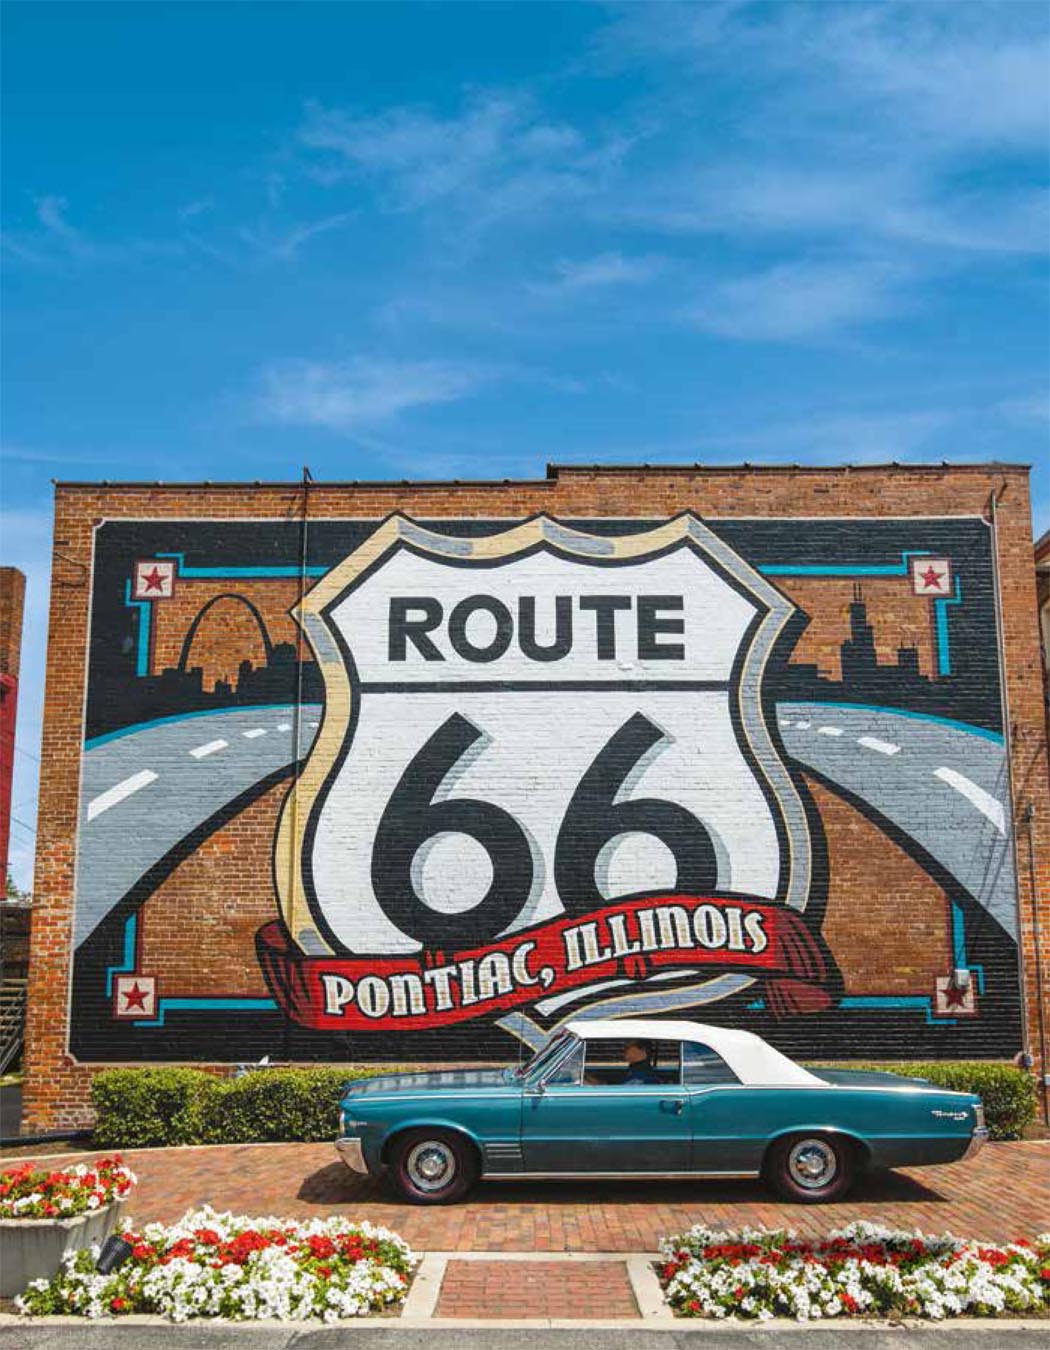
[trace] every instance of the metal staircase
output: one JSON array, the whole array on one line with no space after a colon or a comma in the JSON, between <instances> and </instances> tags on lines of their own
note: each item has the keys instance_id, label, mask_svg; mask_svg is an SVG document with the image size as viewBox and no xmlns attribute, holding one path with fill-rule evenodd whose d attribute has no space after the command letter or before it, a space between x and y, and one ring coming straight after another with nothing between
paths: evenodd
<instances>
[{"instance_id":1,"label":"metal staircase","mask_svg":"<svg viewBox=\"0 0 1050 1350\"><path fill-rule=\"evenodd\" d=\"M24 978L6 977L0 983L0 1075L6 1072L10 1066L17 1062L22 1050L24 1035L27 986L28 981Z\"/></svg>"}]
</instances>

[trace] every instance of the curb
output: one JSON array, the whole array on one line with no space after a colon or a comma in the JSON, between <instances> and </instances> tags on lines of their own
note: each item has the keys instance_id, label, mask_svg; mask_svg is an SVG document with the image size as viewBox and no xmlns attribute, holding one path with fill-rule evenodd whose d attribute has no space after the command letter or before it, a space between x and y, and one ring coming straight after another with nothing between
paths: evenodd
<instances>
[{"instance_id":1,"label":"curb","mask_svg":"<svg viewBox=\"0 0 1050 1350\"><path fill-rule=\"evenodd\" d=\"M522 1319L439 1318L382 1316L348 1318L329 1325L318 1320L304 1321L195 1319L181 1324L155 1315L131 1315L93 1323L82 1317L54 1316L27 1319L16 1314L0 1313L0 1329L8 1326L52 1328L66 1327L117 1326L179 1328L191 1335L204 1329L221 1328L225 1335L250 1335L260 1330L281 1330L298 1333L378 1327L387 1331L441 1329L553 1329L566 1330L609 1329L706 1334L730 1330L766 1334L770 1332L837 1335L879 1330L896 1332L918 1330L946 1335L954 1330L983 1331L999 1336L1027 1331L1047 1332L1049 1323L1044 1319L953 1318L938 1322L927 1319L894 1320L855 1318L828 1323L801 1322L777 1318L762 1322L751 1319L688 1319L672 1317L669 1322L658 1323L647 1319L562 1319L548 1318Z\"/></svg>"}]
</instances>

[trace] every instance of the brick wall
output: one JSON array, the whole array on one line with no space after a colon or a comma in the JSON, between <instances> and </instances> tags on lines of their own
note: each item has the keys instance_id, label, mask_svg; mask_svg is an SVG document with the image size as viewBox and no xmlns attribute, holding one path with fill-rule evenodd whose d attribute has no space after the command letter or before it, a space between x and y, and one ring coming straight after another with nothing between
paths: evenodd
<instances>
[{"instance_id":1,"label":"brick wall","mask_svg":"<svg viewBox=\"0 0 1050 1350\"><path fill-rule=\"evenodd\" d=\"M168 669L186 686L186 675L199 668L202 700L244 660L261 663L255 622L240 601L216 604L202 620L180 674L181 640L194 616L224 583L193 575L194 521L261 522L247 529L261 560L272 553L272 535L294 539L305 508L301 485L58 485L42 762L24 1125L28 1131L83 1124L91 1073L110 1060L185 1059L214 1065L249 1057L250 1027L232 1049L219 1033L206 1038L210 1054L172 1013L170 1025L147 1032L110 1020L108 1005L83 993L103 980L120 985L121 972L155 974L157 1000L166 989L195 1000L217 989L228 1000L266 1000L268 992L252 947L255 931L275 914L272 838L292 780L289 764L205 831L168 851L162 872L132 885L109 920L86 941L75 971L71 951L75 882L85 905L86 835L78 835L86 674L139 660L139 685ZM564 521L659 521L689 510L728 535L735 522L734 547L749 557L748 522L815 521L847 554L868 522L914 521L914 537L952 538L952 521L987 515L996 493L997 554L1013 815L1016 824L1016 887L1024 1030L1014 1043L1009 1003L1019 979L1006 946L925 850L818 768L797 772L813 813L815 846L823 859L821 939L835 975L829 988L859 1009L866 999L896 1000L904 1010L890 1020L901 1057L953 1053L1010 1055L1023 1039L1037 1057L1045 1054L1046 1003L1036 986L1036 943L1044 971L1050 969L1050 814L1026 471L1013 466L857 469L558 468L534 483L311 485L308 506L310 521L381 521L395 510L417 520L520 521L541 512ZM773 579L809 620L796 633L791 663L841 680L849 608L861 583L865 614L880 664L897 660L901 647L913 652L917 676L937 681L939 628L960 622L955 613L914 598L905 583L874 575L860 583L802 573ZM145 534L147 558L184 553L185 573L169 601L147 601L158 617L141 652L133 595L116 572L102 576L100 551L92 579L94 529L103 521L188 522L154 543ZM276 1045L291 1058L464 1059L500 1054L500 1036L482 1036L470 1022L412 1038L333 1040L293 1028ZM986 986L971 1011L938 1020L935 987L956 961L959 923L976 970L973 943L984 953ZM273 643L293 649L301 641L287 616L298 578L236 586L262 612ZM766 1012L749 1013L752 1025L797 1054L818 1046L828 1013L773 1022ZM118 685L101 678L88 709L88 736L120 719ZM932 779L908 808L921 831L943 809L946 780ZM969 691L986 700L999 677L994 623L981 628L981 653L987 688ZM845 1030L845 1055L881 1053L859 1011ZM934 756L953 732L930 730L920 719L909 753ZM165 817L165 773L171 768L158 759L159 778L138 791L136 811L150 803ZM301 727L278 733L281 713L264 710L235 734L295 735ZM264 703L296 704L297 684L279 669ZM928 1002L935 1015L925 1020L905 1009L908 999ZM803 734L797 727L783 730L786 753L794 755ZM988 816L974 816L974 849L979 852ZM981 592L969 583L968 559L956 560L968 586L965 601ZM718 1021L717 1004L694 1015ZM206 715L196 750L208 744Z\"/></svg>"},{"instance_id":2,"label":"brick wall","mask_svg":"<svg viewBox=\"0 0 1050 1350\"><path fill-rule=\"evenodd\" d=\"M25 577L17 568L0 566L0 869L6 881L9 852L11 799L18 688L25 589Z\"/></svg>"}]
</instances>

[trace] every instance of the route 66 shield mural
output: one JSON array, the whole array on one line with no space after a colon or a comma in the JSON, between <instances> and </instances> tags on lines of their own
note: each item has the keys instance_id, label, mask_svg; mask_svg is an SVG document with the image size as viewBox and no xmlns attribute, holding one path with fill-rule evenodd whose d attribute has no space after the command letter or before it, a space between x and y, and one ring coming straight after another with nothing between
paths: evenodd
<instances>
[{"instance_id":1,"label":"route 66 shield mural","mask_svg":"<svg viewBox=\"0 0 1050 1350\"><path fill-rule=\"evenodd\" d=\"M295 612L324 680L324 716L308 757L283 804L273 856L281 919L260 931L257 951L271 991L285 1012L305 1027L358 1033L424 1029L484 1018L531 1043L572 1015L658 1014L710 1005L755 985L774 1013L823 1010L835 975L813 912L813 849L803 788L779 751L764 685L767 667L796 615L795 605L698 519L688 514L625 537L594 534L541 517L480 538L434 532L394 515L316 583Z\"/></svg>"}]
</instances>

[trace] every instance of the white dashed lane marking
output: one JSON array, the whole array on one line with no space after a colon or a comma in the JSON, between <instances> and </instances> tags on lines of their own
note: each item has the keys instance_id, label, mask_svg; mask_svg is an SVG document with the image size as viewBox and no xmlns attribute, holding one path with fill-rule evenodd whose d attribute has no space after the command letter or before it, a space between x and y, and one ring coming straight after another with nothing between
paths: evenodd
<instances>
[{"instance_id":1,"label":"white dashed lane marking","mask_svg":"<svg viewBox=\"0 0 1050 1350\"><path fill-rule=\"evenodd\" d=\"M857 743L866 748L887 756L891 756L899 753L901 748L899 745L869 736L858 737Z\"/></svg>"},{"instance_id":2,"label":"white dashed lane marking","mask_svg":"<svg viewBox=\"0 0 1050 1350\"><path fill-rule=\"evenodd\" d=\"M267 730L264 728L255 728L243 732L242 735L247 739L255 739L267 734Z\"/></svg>"},{"instance_id":3,"label":"white dashed lane marking","mask_svg":"<svg viewBox=\"0 0 1050 1350\"><path fill-rule=\"evenodd\" d=\"M224 749L228 747L228 742L223 739L217 739L194 748L189 751L190 756L196 759L201 759Z\"/></svg>"},{"instance_id":4,"label":"white dashed lane marking","mask_svg":"<svg viewBox=\"0 0 1050 1350\"><path fill-rule=\"evenodd\" d=\"M797 721L794 726L798 729L809 729L812 725L810 721Z\"/></svg>"},{"instance_id":5,"label":"white dashed lane marking","mask_svg":"<svg viewBox=\"0 0 1050 1350\"><path fill-rule=\"evenodd\" d=\"M1005 836L1006 832L1005 812L1002 803L961 773L946 767L940 767L934 771L933 776L951 787L963 796Z\"/></svg>"},{"instance_id":6,"label":"white dashed lane marking","mask_svg":"<svg viewBox=\"0 0 1050 1350\"><path fill-rule=\"evenodd\" d=\"M158 775L150 770L142 770L95 797L88 803L87 814L88 821L92 821L100 815L128 797L157 780Z\"/></svg>"},{"instance_id":7,"label":"white dashed lane marking","mask_svg":"<svg viewBox=\"0 0 1050 1350\"><path fill-rule=\"evenodd\" d=\"M283 722L277 725L276 729L281 732L291 731L291 723Z\"/></svg>"},{"instance_id":8,"label":"white dashed lane marking","mask_svg":"<svg viewBox=\"0 0 1050 1350\"><path fill-rule=\"evenodd\" d=\"M843 729L838 727L829 725L818 727L818 734L831 737L839 737L843 735Z\"/></svg>"}]
</instances>

